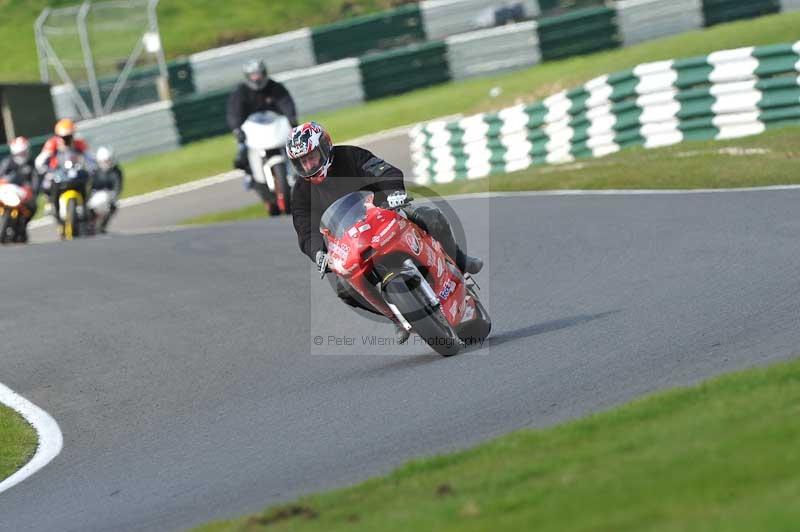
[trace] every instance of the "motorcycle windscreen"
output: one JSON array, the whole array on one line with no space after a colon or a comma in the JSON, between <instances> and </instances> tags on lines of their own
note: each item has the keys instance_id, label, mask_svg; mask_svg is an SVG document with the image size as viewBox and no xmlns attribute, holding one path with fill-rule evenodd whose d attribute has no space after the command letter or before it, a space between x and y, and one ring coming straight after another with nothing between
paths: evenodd
<instances>
[{"instance_id":1,"label":"motorcycle windscreen","mask_svg":"<svg viewBox=\"0 0 800 532\"><path fill-rule=\"evenodd\" d=\"M341 239L349 229L359 222L366 218L367 208L367 204L372 204L374 193L366 191L357 191L348 194L340 198L335 202L323 213L320 224L320 230L327 229L337 239Z\"/></svg>"}]
</instances>

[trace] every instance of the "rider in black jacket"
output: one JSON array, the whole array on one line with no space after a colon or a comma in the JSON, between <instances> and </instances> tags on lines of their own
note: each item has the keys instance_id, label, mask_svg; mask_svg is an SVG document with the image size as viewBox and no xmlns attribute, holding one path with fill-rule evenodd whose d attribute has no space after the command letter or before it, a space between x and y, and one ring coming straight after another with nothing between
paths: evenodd
<instances>
[{"instance_id":1,"label":"rider in black jacket","mask_svg":"<svg viewBox=\"0 0 800 532\"><path fill-rule=\"evenodd\" d=\"M397 168L363 148L344 145L333 146L329 133L321 126L313 121L294 128L287 144L287 154L300 178L294 185L292 199L293 205L292 216L300 248L322 271L327 263L325 244L319 229L321 217L325 210L337 200L348 193L361 190L371 191L375 194L374 203L379 204L387 200L388 195L398 192L405 194L403 173ZM439 241L461 270L468 273L478 273L484 264L481 259L466 255L456 242L449 222L439 210L429 205L403 207L409 218ZM337 277L336 293L346 304L372 312L379 313ZM396 324L397 339L401 343L407 340L409 333L401 326Z\"/></svg>"},{"instance_id":2,"label":"rider in black jacket","mask_svg":"<svg viewBox=\"0 0 800 532\"><path fill-rule=\"evenodd\" d=\"M100 233L106 233L109 222L117 210L117 200L122 192L124 176L122 170L116 161L112 150L107 147L100 147L97 151L96 155L97 169L92 178L92 191L106 190L110 192L112 197L108 212L103 215L97 228Z\"/></svg>"},{"instance_id":3,"label":"rider in black jacket","mask_svg":"<svg viewBox=\"0 0 800 532\"><path fill-rule=\"evenodd\" d=\"M249 176L250 171L245 143L245 135L241 129L242 125L251 113L263 111L273 111L287 117L293 127L297 125L297 113L294 101L285 87L280 83L269 78L266 66L263 61L252 60L245 64L243 68L245 79L230 95L227 102L226 118L228 126L238 141L238 148L233 167L244 170Z\"/></svg>"}]
</instances>

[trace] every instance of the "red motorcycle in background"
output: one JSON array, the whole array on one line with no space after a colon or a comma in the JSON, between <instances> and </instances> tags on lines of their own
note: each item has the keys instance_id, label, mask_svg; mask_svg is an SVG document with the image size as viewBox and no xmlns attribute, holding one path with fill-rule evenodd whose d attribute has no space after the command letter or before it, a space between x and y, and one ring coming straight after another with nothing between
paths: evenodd
<instances>
[{"instance_id":1,"label":"red motorcycle in background","mask_svg":"<svg viewBox=\"0 0 800 532\"><path fill-rule=\"evenodd\" d=\"M436 352L445 356L455 355L465 345L483 342L491 330L491 319L480 301L475 281L462 273L436 240L407 218L401 209L404 205L392 208L374 206L372 192L359 191L343 196L327 209L321 219L320 228L327 245L330 269L346 281L368 302L387 317L401 323L406 329L415 332Z\"/></svg>"},{"instance_id":2,"label":"red motorcycle in background","mask_svg":"<svg viewBox=\"0 0 800 532\"><path fill-rule=\"evenodd\" d=\"M27 206L33 197L33 190L29 185L19 186L0 179L0 244L15 243L24 243L28 240L26 228L27 223L31 216L31 212Z\"/></svg>"}]
</instances>

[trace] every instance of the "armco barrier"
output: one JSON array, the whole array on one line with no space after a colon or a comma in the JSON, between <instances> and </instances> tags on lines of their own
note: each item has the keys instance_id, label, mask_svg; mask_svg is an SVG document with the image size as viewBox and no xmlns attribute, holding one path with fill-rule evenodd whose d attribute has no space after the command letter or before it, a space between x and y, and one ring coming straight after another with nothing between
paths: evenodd
<instances>
[{"instance_id":1,"label":"armco barrier","mask_svg":"<svg viewBox=\"0 0 800 532\"><path fill-rule=\"evenodd\" d=\"M196 92L196 88L194 78L194 71L193 67L188 59L173 60L167 64L168 76L168 81L170 89L170 94L173 99L190 95Z\"/></svg>"},{"instance_id":2,"label":"armco barrier","mask_svg":"<svg viewBox=\"0 0 800 532\"><path fill-rule=\"evenodd\" d=\"M298 111L306 116L310 113L361 103L364 99L358 61L354 59L346 59L340 61L300 70L275 74L275 78L286 85L287 89L295 96L295 101ZM172 109L175 125L181 144L188 143L226 133L228 129L225 116L229 90L219 90L186 98L174 102Z\"/></svg>"},{"instance_id":3,"label":"armco barrier","mask_svg":"<svg viewBox=\"0 0 800 532\"><path fill-rule=\"evenodd\" d=\"M537 64L541 59L535 22L531 21L502 27L472 32L465 34L446 38L447 56L453 80L459 80L476 76L483 76L510 70L517 70Z\"/></svg>"},{"instance_id":4,"label":"armco barrier","mask_svg":"<svg viewBox=\"0 0 800 532\"><path fill-rule=\"evenodd\" d=\"M226 133L228 130L225 118L227 100L230 93L228 89L196 95L174 102L171 106L181 145L187 143Z\"/></svg>"},{"instance_id":5,"label":"armco barrier","mask_svg":"<svg viewBox=\"0 0 800 532\"><path fill-rule=\"evenodd\" d=\"M621 0L616 3L617 20L622 40L624 46L629 46L646 41L683 33L703 28L702 0Z\"/></svg>"},{"instance_id":6,"label":"armco barrier","mask_svg":"<svg viewBox=\"0 0 800 532\"><path fill-rule=\"evenodd\" d=\"M781 0L780 5L781 3L781 11L783 12L800 10L800 0Z\"/></svg>"},{"instance_id":7,"label":"armco barrier","mask_svg":"<svg viewBox=\"0 0 800 532\"><path fill-rule=\"evenodd\" d=\"M443 182L523 169L536 164L569 162L580 157L599 157L632 145L655 147L675 144L685 140L734 138L759 133L772 126L800 122L800 42L789 44L721 51L700 57L643 64L629 70L596 78L573 90L563 91L535 104L517 106L494 113L477 115L451 122L436 121L416 126L411 133L411 148L416 178L420 183Z\"/></svg>"},{"instance_id":8,"label":"armco barrier","mask_svg":"<svg viewBox=\"0 0 800 532\"><path fill-rule=\"evenodd\" d=\"M356 105L363 102L365 98L358 59L352 58L295 71L276 74L275 79L285 84L286 88L294 97L298 113L304 116L321 111Z\"/></svg>"},{"instance_id":9,"label":"armco barrier","mask_svg":"<svg viewBox=\"0 0 800 532\"><path fill-rule=\"evenodd\" d=\"M703 0L703 13L706 26L743 19L756 17L779 12L781 9L780 0Z\"/></svg>"},{"instance_id":10,"label":"armco barrier","mask_svg":"<svg viewBox=\"0 0 800 532\"><path fill-rule=\"evenodd\" d=\"M35 155L40 152L44 144L49 137L48 135L43 136L33 137L29 139L31 146L31 153ZM0 145L0 160L10 155L10 150L8 145Z\"/></svg>"},{"instance_id":11,"label":"armco barrier","mask_svg":"<svg viewBox=\"0 0 800 532\"><path fill-rule=\"evenodd\" d=\"M202 93L220 89L229 89L243 80L242 67L246 61L256 59L264 60L268 67L270 74L306 68L316 64L310 29L304 29L248 41L191 55L189 60L192 66L197 92Z\"/></svg>"},{"instance_id":12,"label":"armco barrier","mask_svg":"<svg viewBox=\"0 0 800 532\"><path fill-rule=\"evenodd\" d=\"M552 60L619 47L620 45L617 26L615 20L616 16L615 9L604 7L582 9L563 15L541 19L538 23L538 31L539 45L543 60Z\"/></svg>"},{"instance_id":13,"label":"armco barrier","mask_svg":"<svg viewBox=\"0 0 800 532\"><path fill-rule=\"evenodd\" d=\"M532 21L453 36L446 40L367 56L362 59L310 68L315 61L310 30L301 30L193 55L189 62L170 62L170 72L176 104L176 120L184 142L226 132L223 119L226 94L241 78L241 64L246 58L265 57L273 74L293 88L294 80L309 80L302 91L294 90L301 116L391 94L395 94L441 82L529 66L540 60L577 53L582 53L618 45L619 35L629 43L635 40L656 38L660 32L693 28L697 22L697 0L624 0L617 5L615 23L614 10L589 8L535 22L536 34L530 48L526 45ZM52 88L57 117L80 117L68 95L60 86ZM317 73L334 86L331 94L309 89L314 86ZM185 99L181 95L192 86L210 96ZM800 0L783 0L782 9L800 9ZM219 85L221 93L206 90ZM353 61L359 61L358 73L353 67ZM304 66L281 72L295 64ZM146 89L155 95L155 86ZM359 88L354 85L357 79L361 79ZM473 0L459 0L468 5ZM544 35L547 53L541 40ZM571 29L563 26L570 21ZM426 50L428 55L415 53Z\"/></svg>"},{"instance_id":14,"label":"armco barrier","mask_svg":"<svg viewBox=\"0 0 800 532\"><path fill-rule=\"evenodd\" d=\"M391 10L341 21L311 29L314 52L318 64L351 57L357 57L374 50L383 50L425 40L419 4L412 4Z\"/></svg>"},{"instance_id":15,"label":"armco barrier","mask_svg":"<svg viewBox=\"0 0 800 532\"><path fill-rule=\"evenodd\" d=\"M445 82L451 79L447 59L447 49L444 42L433 42L418 45L414 45L401 49L368 55L361 58L360 65L365 97L369 100L406 92L416 89Z\"/></svg>"},{"instance_id":16,"label":"armco barrier","mask_svg":"<svg viewBox=\"0 0 800 532\"><path fill-rule=\"evenodd\" d=\"M111 146L114 150L117 158L123 161L129 160L141 155L175 150L180 144L170 102L160 102L100 118L79 122L79 134L86 139L93 150L102 145Z\"/></svg>"},{"instance_id":17,"label":"armco barrier","mask_svg":"<svg viewBox=\"0 0 800 532\"><path fill-rule=\"evenodd\" d=\"M151 66L135 68L130 73L125 85L116 97L112 112L114 113L158 102L160 98L157 80L160 74L157 66ZM168 62L166 66L171 98L178 98L193 94L195 90L192 68L188 60L181 59ZM60 118L70 118L77 119L84 116L76 106L67 85L57 85L50 88L56 116ZM98 79L101 100L104 104L113 90L117 81L117 77L106 77ZM84 84L78 85L77 89L83 101L88 102L92 101L88 86ZM93 111L91 104L87 103L89 112Z\"/></svg>"},{"instance_id":18,"label":"armco barrier","mask_svg":"<svg viewBox=\"0 0 800 532\"><path fill-rule=\"evenodd\" d=\"M539 16L539 6L537 0L527 0L516 2L509 2L509 0L425 0L420 3L421 15L425 34L429 40L437 40L454 35L473 31L494 25L494 10L506 8L516 3L522 6L525 18L533 18Z\"/></svg>"}]
</instances>

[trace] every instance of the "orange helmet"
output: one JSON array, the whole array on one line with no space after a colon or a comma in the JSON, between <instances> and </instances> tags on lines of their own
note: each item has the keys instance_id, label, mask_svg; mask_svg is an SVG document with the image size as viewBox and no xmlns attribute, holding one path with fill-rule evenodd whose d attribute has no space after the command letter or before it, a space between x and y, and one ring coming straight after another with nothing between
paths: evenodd
<instances>
[{"instance_id":1,"label":"orange helmet","mask_svg":"<svg viewBox=\"0 0 800 532\"><path fill-rule=\"evenodd\" d=\"M60 137L65 137L69 136L74 135L75 131L75 125L73 120L69 119L60 119L56 124L54 130L55 134Z\"/></svg>"}]
</instances>

